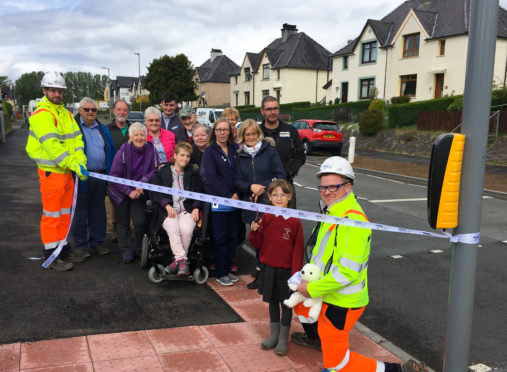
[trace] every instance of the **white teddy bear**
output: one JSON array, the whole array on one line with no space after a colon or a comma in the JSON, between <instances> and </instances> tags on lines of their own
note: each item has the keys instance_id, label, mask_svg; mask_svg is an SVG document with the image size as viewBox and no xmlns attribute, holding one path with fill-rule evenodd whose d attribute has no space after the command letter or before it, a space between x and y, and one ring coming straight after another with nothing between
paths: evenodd
<instances>
[{"instance_id":1,"label":"white teddy bear","mask_svg":"<svg viewBox=\"0 0 507 372\"><path fill-rule=\"evenodd\" d=\"M314 320L317 320L321 310L322 304L322 297L308 298L298 292L294 292L287 300L284 300L284 303L287 307L292 308L302 301L304 306L310 308L308 316ZM295 274L288 280L290 290L296 291L299 283L301 279L309 282L321 279L321 271L317 265L309 263L303 266L301 271Z\"/></svg>"}]
</instances>

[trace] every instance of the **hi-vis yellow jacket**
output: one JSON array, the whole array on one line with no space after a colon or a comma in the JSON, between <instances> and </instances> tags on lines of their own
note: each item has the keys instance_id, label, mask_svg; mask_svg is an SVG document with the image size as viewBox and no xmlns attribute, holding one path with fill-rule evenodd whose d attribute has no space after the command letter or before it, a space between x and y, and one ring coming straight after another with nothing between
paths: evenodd
<instances>
[{"instance_id":1,"label":"hi-vis yellow jacket","mask_svg":"<svg viewBox=\"0 0 507 372\"><path fill-rule=\"evenodd\" d=\"M27 153L37 164L40 169L47 171L64 174L78 170L80 164L86 166L86 157L84 151L84 145L81 132L71 113L61 104L57 105L50 102L45 95L42 100L37 104L37 109L32 115L29 120L30 125L28 138L26 148Z\"/></svg>"},{"instance_id":2,"label":"hi-vis yellow jacket","mask_svg":"<svg viewBox=\"0 0 507 372\"><path fill-rule=\"evenodd\" d=\"M356 308L365 306L369 303L367 280L367 268L370 250L371 229L325 223L321 223L312 255L311 262L319 266L323 274L322 279L308 283L308 291L312 297L323 296L323 302L345 308ZM332 205L326 213L334 216L348 218L363 221L368 221L362 209L356 200L355 195L351 192L345 199ZM328 271L324 274L328 261L330 265Z\"/></svg>"}]
</instances>

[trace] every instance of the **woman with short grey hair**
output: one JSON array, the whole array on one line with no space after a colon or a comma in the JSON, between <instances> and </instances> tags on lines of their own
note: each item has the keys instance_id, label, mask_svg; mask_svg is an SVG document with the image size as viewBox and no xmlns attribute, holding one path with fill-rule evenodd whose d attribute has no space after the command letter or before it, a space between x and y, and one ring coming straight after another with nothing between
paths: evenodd
<instances>
[{"instance_id":1,"label":"woman with short grey hair","mask_svg":"<svg viewBox=\"0 0 507 372\"><path fill-rule=\"evenodd\" d=\"M161 128L161 113L159 109L153 106L146 108L144 113L145 121L148 132L147 141L153 143L159 157L160 163L170 162L173 157L175 142L175 135L170 131Z\"/></svg>"},{"instance_id":2,"label":"woman with short grey hair","mask_svg":"<svg viewBox=\"0 0 507 372\"><path fill-rule=\"evenodd\" d=\"M192 130L192 137L193 141L192 146L192 151L191 158L190 162L196 164L200 166L202 157L205 149L208 147L210 138L211 128L205 125L201 124L196 124Z\"/></svg>"},{"instance_id":3,"label":"woman with short grey hair","mask_svg":"<svg viewBox=\"0 0 507 372\"><path fill-rule=\"evenodd\" d=\"M140 257L142 240L145 233L146 220L144 210L147 197L143 189L113 182L109 182L109 195L115 210L118 232L118 244L123 262L128 263L132 262L136 255ZM153 145L147 141L147 129L143 124L136 122L129 127L129 142L122 145L116 154L109 175L126 179L148 183L152 180L154 174L159 165L159 157ZM134 245L132 241L130 231L130 220L132 216L134 227Z\"/></svg>"}]
</instances>

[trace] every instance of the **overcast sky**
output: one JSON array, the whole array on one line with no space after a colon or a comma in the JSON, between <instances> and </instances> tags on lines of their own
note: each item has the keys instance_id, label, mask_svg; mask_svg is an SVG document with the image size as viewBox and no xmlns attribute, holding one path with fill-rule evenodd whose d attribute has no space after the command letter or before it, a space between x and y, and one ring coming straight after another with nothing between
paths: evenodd
<instances>
[{"instance_id":1,"label":"overcast sky","mask_svg":"<svg viewBox=\"0 0 507 372\"><path fill-rule=\"evenodd\" d=\"M85 71L93 73L108 74L102 67L109 67L111 76L138 76L138 57L132 52L139 52L141 61L141 75L145 74L151 61L166 54L172 56L183 52L195 66L200 66L207 59L212 48L220 49L240 66L246 52L259 52L269 43L280 36L283 23L295 24L299 31L303 31L331 52L335 52L360 33L367 19L380 19L400 5L402 0L305 0L248 1L242 0L110 0L0 0L0 75L6 75L13 81L24 73L34 71ZM507 0L500 0L500 5L506 9Z\"/></svg>"}]
</instances>

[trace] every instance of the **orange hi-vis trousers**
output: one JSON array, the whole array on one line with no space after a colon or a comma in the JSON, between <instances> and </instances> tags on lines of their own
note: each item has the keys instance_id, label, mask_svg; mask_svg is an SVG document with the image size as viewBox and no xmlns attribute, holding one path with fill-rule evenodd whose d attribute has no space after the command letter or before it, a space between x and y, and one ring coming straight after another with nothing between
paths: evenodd
<instances>
[{"instance_id":1,"label":"orange hi-vis trousers","mask_svg":"<svg viewBox=\"0 0 507 372\"><path fill-rule=\"evenodd\" d=\"M318 331L321 342L324 368L332 371L349 372L383 372L385 368L384 363L364 356L349 350L349 334L353 327L365 310L365 307L354 309L346 309L323 303L322 309L318 321Z\"/></svg>"},{"instance_id":2,"label":"orange hi-vis trousers","mask_svg":"<svg viewBox=\"0 0 507 372\"><path fill-rule=\"evenodd\" d=\"M38 169L40 185L40 190L42 197L42 202L43 212L40 225L41 235L42 241L44 246L43 251L53 250L57 248L60 243L66 239L70 223L72 202L73 202L73 195L74 181L72 173L64 174L46 171Z\"/></svg>"}]
</instances>

